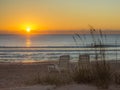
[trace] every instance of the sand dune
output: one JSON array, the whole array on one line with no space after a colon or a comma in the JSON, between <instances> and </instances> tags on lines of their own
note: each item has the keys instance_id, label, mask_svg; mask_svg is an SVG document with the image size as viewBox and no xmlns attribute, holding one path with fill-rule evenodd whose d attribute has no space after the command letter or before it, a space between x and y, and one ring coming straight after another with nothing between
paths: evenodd
<instances>
[{"instance_id":1,"label":"sand dune","mask_svg":"<svg viewBox=\"0 0 120 90\"><path fill-rule=\"evenodd\" d=\"M39 74L40 75L45 75L48 70L47 71L47 67L50 63L51 65L51 62L44 62L42 63L35 63L27 64L17 63L9 64L11 63L5 64L0 64L0 90L97 90L97 87L96 86L84 85L76 85L78 84L63 86L58 87L52 86L43 86L45 85L30 86L26 85L25 82L26 81L30 80L30 79ZM109 90L120 90L120 87L112 86L111 85ZM117 65L117 69L119 70L120 66L120 65ZM114 68L116 65L113 65Z\"/></svg>"}]
</instances>

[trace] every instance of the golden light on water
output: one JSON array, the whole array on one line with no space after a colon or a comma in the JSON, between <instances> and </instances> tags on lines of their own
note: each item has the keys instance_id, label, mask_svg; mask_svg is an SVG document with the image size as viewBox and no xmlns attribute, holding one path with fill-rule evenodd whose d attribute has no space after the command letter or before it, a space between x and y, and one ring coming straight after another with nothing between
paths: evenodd
<instances>
[{"instance_id":1,"label":"golden light on water","mask_svg":"<svg viewBox=\"0 0 120 90\"><path fill-rule=\"evenodd\" d=\"M30 39L27 39L26 44L27 47L30 47L31 46L31 42Z\"/></svg>"},{"instance_id":2,"label":"golden light on water","mask_svg":"<svg viewBox=\"0 0 120 90\"><path fill-rule=\"evenodd\" d=\"M26 38L26 47L30 47L31 45L31 40L29 34Z\"/></svg>"},{"instance_id":3,"label":"golden light on water","mask_svg":"<svg viewBox=\"0 0 120 90\"><path fill-rule=\"evenodd\" d=\"M28 64L36 62L35 60L23 60L22 63L24 64Z\"/></svg>"}]
</instances>

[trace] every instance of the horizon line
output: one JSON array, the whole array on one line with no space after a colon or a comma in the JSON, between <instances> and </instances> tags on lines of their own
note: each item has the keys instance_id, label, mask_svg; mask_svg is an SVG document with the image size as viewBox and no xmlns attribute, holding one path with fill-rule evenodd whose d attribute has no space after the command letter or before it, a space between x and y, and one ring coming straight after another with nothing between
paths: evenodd
<instances>
[{"instance_id":1,"label":"horizon line","mask_svg":"<svg viewBox=\"0 0 120 90\"><path fill-rule=\"evenodd\" d=\"M42 35L47 34L90 34L90 30L89 29L87 30L50 30L52 31L48 30L46 30L40 31L42 30L38 31L39 30L35 31L35 30L32 32L28 34L44 34ZM100 30L104 33L102 34L120 34L120 30L108 30L96 29L96 30L95 34L99 34L99 30ZM6 32L4 32L8 30L6 30L0 30L1 31L0 34L0 35L3 34L25 34L25 35L28 33L23 33L15 31L10 31Z\"/></svg>"}]
</instances>

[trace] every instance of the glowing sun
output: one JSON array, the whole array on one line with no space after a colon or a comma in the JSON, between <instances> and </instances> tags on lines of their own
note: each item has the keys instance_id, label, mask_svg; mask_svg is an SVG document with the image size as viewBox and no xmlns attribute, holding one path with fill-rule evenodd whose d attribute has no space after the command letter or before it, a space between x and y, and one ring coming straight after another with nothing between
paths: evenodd
<instances>
[{"instance_id":1,"label":"glowing sun","mask_svg":"<svg viewBox=\"0 0 120 90\"><path fill-rule=\"evenodd\" d=\"M31 32L31 28L29 27L27 27L26 30L26 32Z\"/></svg>"}]
</instances>

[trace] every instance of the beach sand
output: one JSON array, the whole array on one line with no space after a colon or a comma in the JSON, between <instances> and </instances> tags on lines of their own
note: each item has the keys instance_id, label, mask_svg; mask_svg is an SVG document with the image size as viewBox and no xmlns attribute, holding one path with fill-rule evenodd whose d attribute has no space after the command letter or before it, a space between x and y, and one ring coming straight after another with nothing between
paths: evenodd
<instances>
[{"instance_id":1,"label":"beach sand","mask_svg":"<svg viewBox=\"0 0 120 90\"><path fill-rule=\"evenodd\" d=\"M43 74L47 72L47 69L48 63L9 63L5 64L7 63L4 63L0 64L0 88L4 88L8 87L7 88L11 87L15 87L24 86L25 81L29 80L30 79L36 75L40 74L44 75Z\"/></svg>"},{"instance_id":2,"label":"beach sand","mask_svg":"<svg viewBox=\"0 0 120 90\"><path fill-rule=\"evenodd\" d=\"M78 84L69 85L58 87L56 88L55 86L51 86L45 85L47 86L42 85L38 85L32 86L26 85L26 83L24 82L31 80L34 76L35 78L38 74L41 75L46 75L44 74L48 73L48 68L47 68L49 64L53 63L57 63L55 62L42 62L38 63L0 63L0 90L96 90L98 89L94 86L88 85L76 85ZM120 67L120 64L117 64L117 65L112 62L111 65L113 69L119 71ZM111 86L110 90L120 90L120 87L112 86Z\"/></svg>"}]
</instances>

